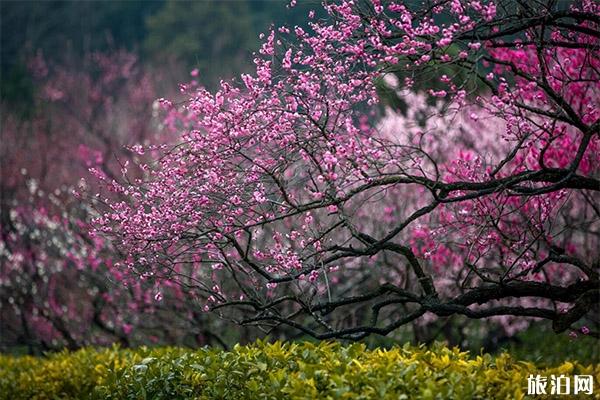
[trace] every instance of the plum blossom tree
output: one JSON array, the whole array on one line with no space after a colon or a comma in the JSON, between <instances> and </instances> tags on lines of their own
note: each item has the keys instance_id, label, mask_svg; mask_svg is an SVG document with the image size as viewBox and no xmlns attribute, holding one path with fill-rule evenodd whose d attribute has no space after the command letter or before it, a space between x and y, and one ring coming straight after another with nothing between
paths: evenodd
<instances>
[{"instance_id":1,"label":"plum blossom tree","mask_svg":"<svg viewBox=\"0 0 600 400\"><path fill-rule=\"evenodd\" d=\"M414 3L348 0L324 5L330 18L310 23L311 31L284 26L270 31L254 60L256 72L237 81L223 81L216 93L184 84L190 100L177 106L164 99L165 124L182 136L151 163L139 164L144 176L118 181L105 178L106 188L121 195L117 201L108 199L92 233L112 238L126 256L121 265L128 276L152 276L188 288L191 295L204 300L204 308L246 324L277 330L286 326L317 338L361 338L371 334L385 335L411 322L458 315L474 319L495 318L514 331L525 317L550 320L556 333L580 329L597 337L597 328L581 325L597 323L599 292L600 90L599 71L600 5L588 0L568 4L554 1L455 0ZM406 113L381 112L375 84L382 79L402 96ZM417 94L406 92L417 84L424 92ZM401 69L400 81L392 76Z\"/></svg>"}]
</instances>

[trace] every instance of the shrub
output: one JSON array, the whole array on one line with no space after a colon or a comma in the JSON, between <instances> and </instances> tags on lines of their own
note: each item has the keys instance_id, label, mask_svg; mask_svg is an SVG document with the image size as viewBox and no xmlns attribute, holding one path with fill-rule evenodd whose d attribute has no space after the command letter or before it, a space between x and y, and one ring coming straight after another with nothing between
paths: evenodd
<instances>
[{"instance_id":1,"label":"shrub","mask_svg":"<svg viewBox=\"0 0 600 400\"><path fill-rule=\"evenodd\" d=\"M539 368L533 363L516 360L506 353L493 357L488 354L474 355L437 344L430 348L408 346L368 350L364 344L342 345L336 342L308 343L258 343L247 346L236 345L231 351L208 348L189 350L181 348L140 348L135 350L114 348L101 350L89 349L49 354L44 358L0 356L0 399L25 399L277 399L285 398L296 399L521 399L526 395L528 374L553 375L594 375L596 389L600 380L600 365L584 366L574 361L548 368Z\"/></svg>"}]
</instances>

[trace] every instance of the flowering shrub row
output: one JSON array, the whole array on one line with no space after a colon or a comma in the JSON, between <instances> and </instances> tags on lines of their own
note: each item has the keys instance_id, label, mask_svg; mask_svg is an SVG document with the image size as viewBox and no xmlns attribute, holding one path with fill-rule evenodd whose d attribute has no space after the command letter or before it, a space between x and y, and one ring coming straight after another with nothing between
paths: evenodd
<instances>
[{"instance_id":1,"label":"flowering shrub row","mask_svg":"<svg viewBox=\"0 0 600 400\"><path fill-rule=\"evenodd\" d=\"M600 365L585 366L575 362L565 362L558 366L543 368L532 363L514 360L507 352L495 357L486 354L477 356L439 345L429 348L408 346L369 350L362 344L343 345L331 342L291 344L258 342L248 346L237 345L230 351L208 348L193 351L180 348L140 348L136 350L114 348L101 350L85 349L74 352L62 352L50 355L46 358L0 356L0 399L190 399L395 399L525 399L529 374L545 376L550 380L551 375L593 375L595 389L600 381ZM581 398L600 398L600 391L593 395Z\"/></svg>"}]
</instances>

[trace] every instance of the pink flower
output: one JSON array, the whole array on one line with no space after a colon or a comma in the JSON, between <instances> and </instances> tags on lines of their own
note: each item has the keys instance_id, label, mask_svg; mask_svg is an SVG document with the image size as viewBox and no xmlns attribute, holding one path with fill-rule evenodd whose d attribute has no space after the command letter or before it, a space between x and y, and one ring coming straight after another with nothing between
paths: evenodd
<instances>
[{"instance_id":1,"label":"pink flower","mask_svg":"<svg viewBox=\"0 0 600 400\"><path fill-rule=\"evenodd\" d=\"M291 61L292 49L291 48L287 50L284 56L284 58L282 62L282 67L285 69L290 69L292 64L291 65Z\"/></svg>"},{"instance_id":2,"label":"pink flower","mask_svg":"<svg viewBox=\"0 0 600 400\"><path fill-rule=\"evenodd\" d=\"M590 329L586 326L582 326L580 330L582 334L586 335L590 333Z\"/></svg>"},{"instance_id":3,"label":"pink flower","mask_svg":"<svg viewBox=\"0 0 600 400\"><path fill-rule=\"evenodd\" d=\"M133 326L130 324L126 324L128 323L124 324L123 323L122 329L123 327L123 333L124 331L125 335L129 335L132 331L133 330Z\"/></svg>"},{"instance_id":4,"label":"pink flower","mask_svg":"<svg viewBox=\"0 0 600 400\"><path fill-rule=\"evenodd\" d=\"M254 191L253 194L254 200L258 202L259 203L263 203L266 201L266 197L259 191Z\"/></svg>"},{"instance_id":5,"label":"pink flower","mask_svg":"<svg viewBox=\"0 0 600 400\"><path fill-rule=\"evenodd\" d=\"M571 331L569 334L569 338L570 337L574 339L578 337L578 335L575 331Z\"/></svg>"}]
</instances>

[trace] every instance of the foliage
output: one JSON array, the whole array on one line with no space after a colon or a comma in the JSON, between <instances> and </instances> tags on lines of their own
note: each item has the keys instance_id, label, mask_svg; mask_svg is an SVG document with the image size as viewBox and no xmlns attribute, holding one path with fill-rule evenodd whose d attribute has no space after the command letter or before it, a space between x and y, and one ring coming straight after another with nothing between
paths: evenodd
<instances>
[{"instance_id":1,"label":"foliage","mask_svg":"<svg viewBox=\"0 0 600 400\"><path fill-rule=\"evenodd\" d=\"M99 1L89 1L81 2L57 0L47 1L9 1L0 3L1 33L0 57L1 83L3 89L0 95L2 100L12 102L16 100L27 102L32 93L25 85L28 80L17 73L24 69L27 59L40 50L54 62L65 63L67 59L82 59L91 52L106 52L124 48L133 51L145 37L144 16L156 11L163 4L162 0L151 1L137 0L103 2ZM16 92L17 87L22 90Z\"/></svg>"},{"instance_id":2,"label":"foliage","mask_svg":"<svg viewBox=\"0 0 600 400\"><path fill-rule=\"evenodd\" d=\"M174 348L123 350L116 347L102 350L84 349L71 353L65 351L48 355L44 358L0 356L0 399L62 399L144 399L238 399L253 398L276 399L312 399L316 398L341 399L521 399L526 391L526 380L529 374L540 374L544 376L567 374L594 375L596 388L600 378L600 366L585 366L575 362L567 362L548 368L538 368L533 363L518 361L506 353L493 357L487 354L476 356L437 344L430 348L408 346L368 350L362 344L342 345L333 342L273 344L259 342L249 346L236 346L231 352L206 348L194 351Z\"/></svg>"},{"instance_id":3,"label":"foliage","mask_svg":"<svg viewBox=\"0 0 600 400\"><path fill-rule=\"evenodd\" d=\"M162 9L147 18L146 22L148 34L143 43L145 51L156 59L164 60L169 58L186 62L186 65L191 65L199 69L203 83L214 83L216 79L228 77L247 69L250 56L250 50L256 46L258 33L252 27L252 16L247 2L212 2L200 1L193 2L167 1Z\"/></svg>"},{"instance_id":4,"label":"foliage","mask_svg":"<svg viewBox=\"0 0 600 400\"><path fill-rule=\"evenodd\" d=\"M214 84L220 73L228 75L240 72L249 66L249 51L255 47L259 33L264 31L273 23L287 22L302 25L309 8L319 7L319 0L304 0L300 6L289 10L281 4L274 5L269 1L222 1L216 0L185 2L170 2L162 0L119 0L105 1L95 0L82 2L58 0L42 1L9 1L0 3L1 30L0 61L2 91L0 95L3 101L31 107L32 88L28 86L28 77L21 74L25 69L26 60L40 50L54 63L79 61L92 52L110 52L120 48L135 51L143 49L144 62L155 60L158 68L164 68L165 58L176 58L187 62L187 68L200 67L203 84ZM181 79L185 71L181 63L170 64L171 73Z\"/></svg>"},{"instance_id":5,"label":"foliage","mask_svg":"<svg viewBox=\"0 0 600 400\"><path fill-rule=\"evenodd\" d=\"M582 363L600 364L600 348L598 339L588 337L582 338L582 334L572 335L554 335L551 330L551 326L545 326L538 323L519 333L508 343L504 344L504 349L510 353L514 358L533 362L537 365L542 366L547 366L560 363L569 360L577 360Z\"/></svg>"},{"instance_id":6,"label":"foliage","mask_svg":"<svg viewBox=\"0 0 600 400\"><path fill-rule=\"evenodd\" d=\"M306 0L296 8L283 7L283 3L276 4L266 1L210 1L184 2L171 0L166 2L160 10L146 18L147 33L142 44L146 55L158 65L164 65L165 60L173 60L192 68L199 70L199 82L210 87L217 87L220 79L227 79L251 69L252 52L259 44L258 34L266 31L272 24L285 22L292 25L302 25L306 23L305 15L312 8L319 8L320 1Z\"/></svg>"}]
</instances>

